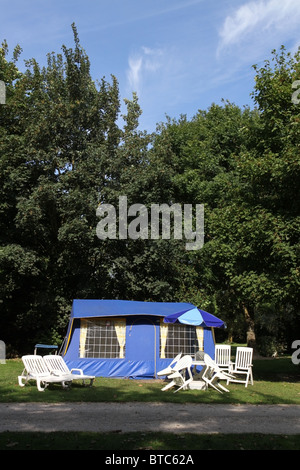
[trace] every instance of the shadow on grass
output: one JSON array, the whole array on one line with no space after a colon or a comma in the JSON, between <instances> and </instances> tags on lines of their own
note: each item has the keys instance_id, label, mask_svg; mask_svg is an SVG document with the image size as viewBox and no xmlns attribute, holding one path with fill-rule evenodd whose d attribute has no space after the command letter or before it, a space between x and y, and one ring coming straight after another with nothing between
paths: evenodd
<instances>
[{"instance_id":1,"label":"shadow on grass","mask_svg":"<svg viewBox=\"0 0 300 470\"><path fill-rule=\"evenodd\" d=\"M190 450L298 450L300 446L300 435L295 435L284 436L278 435L252 434L219 434L215 435L209 434L202 435L188 434L153 433L132 433L118 434L112 433L72 432L64 433L60 432L54 433L0 433L0 450L109 450L120 451L115 455L122 455L122 451L144 451L173 450L178 454L183 451ZM199 457L199 454L192 454L192 458ZM148 454L143 453L143 458Z\"/></svg>"},{"instance_id":2,"label":"shadow on grass","mask_svg":"<svg viewBox=\"0 0 300 470\"><path fill-rule=\"evenodd\" d=\"M266 359L262 359L254 361L253 366L253 370L255 373L255 379L260 380L276 382L300 382L300 365L295 365L289 357L284 358Z\"/></svg>"}]
</instances>

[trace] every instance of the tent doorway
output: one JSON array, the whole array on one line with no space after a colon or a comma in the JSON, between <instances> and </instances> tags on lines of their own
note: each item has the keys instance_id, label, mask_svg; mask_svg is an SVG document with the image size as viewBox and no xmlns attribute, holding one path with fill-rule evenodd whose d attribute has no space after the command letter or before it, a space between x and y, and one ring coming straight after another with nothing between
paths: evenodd
<instances>
[{"instance_id":1,"label":"tent doorway","mask_svg":"<svg viewBox=\"0 0 300 470\"><path fill-rule=\"evenodd\" d=\"M146 317L139 317L137 318L128 318L127 323L126 354L127 362L138 362L139 366L143 363L144 374L147 376L152 377L156 376L156 358L157 338L156 325L152 320Z\"/></svg>"}]
</instances>

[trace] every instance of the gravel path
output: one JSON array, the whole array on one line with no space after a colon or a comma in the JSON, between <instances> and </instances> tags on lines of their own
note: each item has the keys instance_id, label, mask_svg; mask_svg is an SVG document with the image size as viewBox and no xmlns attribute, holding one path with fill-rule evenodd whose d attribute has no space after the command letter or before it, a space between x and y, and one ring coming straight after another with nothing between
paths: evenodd
<instances>
[{"instance_id":1,"label":"gravel path","mask_svg":"<svg viewBox=\"0 0 300 470\"><path fill-rule=\"evenodd\" d=\"M0 432L9 431L24 431L45 432L68 431L121 432L164 432L205 434L210 433L253 433L276 434L300 434L300 405L215 405L199 404L145 403L134 402L130 403L59 403L55 404L37 403L0 403Z\"/></svg>"}]
</instances>

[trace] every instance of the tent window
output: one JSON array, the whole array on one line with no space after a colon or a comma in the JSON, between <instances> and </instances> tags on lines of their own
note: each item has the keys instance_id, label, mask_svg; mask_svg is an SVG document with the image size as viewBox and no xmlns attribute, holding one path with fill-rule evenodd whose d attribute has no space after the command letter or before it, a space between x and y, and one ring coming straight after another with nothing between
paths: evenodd
<instances>
[{"instance_id":1,"label":"tent window","mask_svg":"<svg viewBox=\"0 0 300 470\"><path fill-rule=\"evenodd\" d=\"M195 355L196 351L201 350L198 340L198 336L196 333L196 329L194 326L175 324L167 324L167 332L166 329L166 324L161 323L160 346L160 358L173 358L182 351L182 354Z\"/></svg>"},{"instance_id":2,"label":"tent window","mask_svg":"<svg viewBox=\"0 0 300 470\"><path fill-rule=\"evenodd\" d=\"M85 334L80 334L80 357L89 358L123 358L125 354L125 343L126 321L125 319L119 319L104 318L98 319L81 320L81 332Z\"/></svg>"}]
</instances>

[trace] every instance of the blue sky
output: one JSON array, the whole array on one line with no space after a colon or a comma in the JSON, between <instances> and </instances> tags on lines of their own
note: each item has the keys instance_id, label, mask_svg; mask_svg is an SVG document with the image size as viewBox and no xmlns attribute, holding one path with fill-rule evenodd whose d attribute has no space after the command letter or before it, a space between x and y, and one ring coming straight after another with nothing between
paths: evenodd
<instances>
[{"instance_id":1,"label":"blue sky","mask_svg":"<svg viewBox=\"0 0 300 470\"><path fill-rule=\"evenodd\" d=\"M300 44L300 0L105 0L50 0L0 0L0 42L6 38L11 51L17 43L23 48L22 60L35 57L41 66L46 63L46 54L53 51L59 53L63 44L69 47L73 46L71 23L75 22L82 47L86 50L91 62L91 71L94 81L105 76L108 81L112 73L118 79L121 99L131 98L133 90L137 92L143 113L140 120L140 127L149 131L155 130L156 124L165 120L166 115L176 118L185 113L190 119L200 109L206 109L213 103L221 103L222 97L241 106L254 104L249 94L253 91L254 81L253 64L263 65L265 59L270 58L271 49L278 49L283 44L294 53Z\"/></svg>"}]
</instances>

